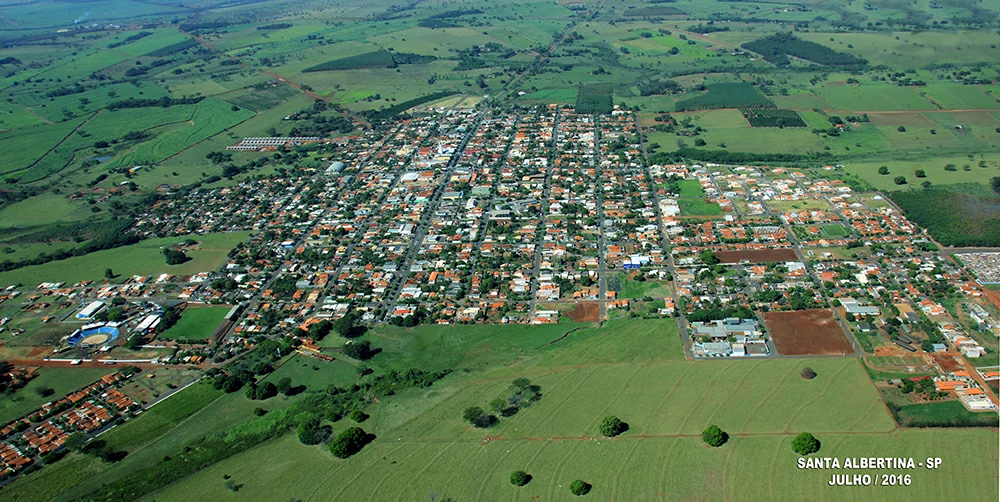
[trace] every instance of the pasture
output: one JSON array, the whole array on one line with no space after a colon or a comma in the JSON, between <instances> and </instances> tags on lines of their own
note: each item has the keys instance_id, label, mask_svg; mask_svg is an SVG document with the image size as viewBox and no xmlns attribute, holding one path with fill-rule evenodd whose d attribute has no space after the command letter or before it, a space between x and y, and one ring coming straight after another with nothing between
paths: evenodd
<instances>
[{"instance_id":1,"label":"pasture","mask_svg":"<svg viewBox=\"0 0 1000 502\"><path fill-rule=\"evenodd\" d=\"M154 275L164 273L181 276L191 275L199 272L215 270L224 263L230 250L247 237L247 232L236 232L189 236L200 244L186 254L192 259L182 264L170 266L166 264L160 248L183 241L186 237L178 237L146 240L133 245L94 252L83 256L69 258L40 265L34 265L0 273L0 284L15 284L20 283L33 285L46 281L55 281L72 283L87 280L103 280L105 270L110 267L120 280L135 275Z\"/></svg>"}]
</instances>

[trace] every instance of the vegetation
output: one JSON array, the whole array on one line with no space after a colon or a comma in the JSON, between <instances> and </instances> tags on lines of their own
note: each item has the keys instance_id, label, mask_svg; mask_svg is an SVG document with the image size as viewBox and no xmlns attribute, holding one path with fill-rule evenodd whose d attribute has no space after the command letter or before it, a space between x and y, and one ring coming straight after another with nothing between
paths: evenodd
<instances>
[{"instance_id":1,"label":"vegetation","mask_svg":"<svg viewBox=\"0 0 1000 502\"><path fill-rule=\"evenodd\" d=\"M891 192L891 198L913 222L928 229L931 235L942 245L955 247L1000 246L1000 197L983 191L967 193L940 188Z\"/></svg>"},{"instance_id":2,"label":"vegetation","mask_svg":"<svg viewBox=\"0 0 1000 502\"><path fill-rule=\"evenodd\" d=\"M728 441L728 434L715 425L711 425L702 432L702 440L711 447L720 447Z\"/></svg>"},{"instance_id":3,"label":"vegetation","mask_svg":"<svg viewBox=\"0 0 1000 502\"><path fill-rule=\"evenodd\" d=\"M576 113L592 114L609 113L613 110L612 95L612 90L610 86L601 84L581 85L577 96L576 107Z\"/></svg>"},{"instance_id":4,"label":"vegetation","mask_svg":"<svg viewBox=\"0 0 1000 502\"><path fill-rule=\"evenodd\" d=\"M374 436L369 434L359 427L350 427L339 434L330 444L330 451L338 458L345 459L361 451L362 448L373 440Z\"/></svg>"},{"instance_id":5,"label":"vegetation","mask_svg":"<svg viewBox=\"0 0 1000 502\"><path fill-rule=\"evenodd\" d=\"M820 447L820 442L811 434L806 432L802 432L795 437L792 442L792 450L800 455L805 456L819 451Z\"/></svg>"},{"instance_id":6,"label":"vegetation","mask_svg":"<svg viewBox=\"0 0 1000 502\"><path fill-rule=\"evenodd\" d=\"M510 481L512 485L517 486L523 486L529 483L532 477L524 471L519 470L513 472L510 477Z\"/></svg>"},{"instance_id":7,"label":"vegetation","mask_svg":"<svg viewBox=\"0 0 1000 502\"><path fill-rule=\"evenodd\" d=\"M574 481L570 485L570 492L577 496L581 496L585 495L591 491L592 487L589 483L579 479Z\"/></svg>"},{"instance_id":8,"label":"vegetation","mask_svg":"<svg viewBox=\"0 0 1000 502\"><path fill-rule=\"evenodd\" d=\"M622 421L618 417L612 416L606 416L601 422L599 428L601 434L607 437L615 437L627 431L629 427L628 424Z\"/></svg>"}]
</instances>

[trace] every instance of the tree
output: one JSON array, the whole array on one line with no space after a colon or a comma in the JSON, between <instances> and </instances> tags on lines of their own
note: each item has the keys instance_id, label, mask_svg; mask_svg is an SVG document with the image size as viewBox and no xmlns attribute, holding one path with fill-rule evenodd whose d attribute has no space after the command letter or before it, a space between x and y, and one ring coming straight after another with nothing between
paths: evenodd
<instances>
[{"instance_id":1,"label":"tree","mask_svg":"<svg viewBox=\"0 0 1000 502\"><path fill-rule=\"evenodd\" d=\"M793 439L792 446L793 451L803 456L813 453L818 452L820 448L820 442L811 434L806 432L802 432Z\"/></svg>"},{"instance_id":2,"label":"tree","mask_svg":"<svg viewBox=\"0 0 1000 502\"><path fill-rule=\"evenodd\" d=\"M915 176L918 178L924 178L926 177L926 173L925 171L921 169L917 169L915 172Z\"/></svg>"},{"instance_id":3,"label":"tree","mask_svg":"<svg viewBox=\"0 0 1000 502\"><path fill-rule=\"evenodd\" d=\"M728 434L715 425L712 425L703 431L702 438L705 443L713 447L719 447L728 441Z\"/></svg>"},{"instance_id":4,"label":"tree","mask_svg":"<svg viewBox=\"0 0 1000 502\"><path fill-rule=\"evenodd\" d=\"M806 367L801 370L800 375L803 378L809 380L816 378L817 374L811 367Z\"/></svg>"},{"instance_id":5,"label":"tree","mask_svg":"<svg viewBox=\"0 0 1000 502\"><path fill-rule=\"evenodd\" d=\"M707 143L704 139L700 138L697 138L694 143L696 147L697 146L705 146L708 144Z\"/></svg>"},{"instance_id":6,"label":"tree","mask_svg":"<svg viewBox=\"0 0 1000 502\"><path fill-rule=\"evenodd\" d=\"M183 251L171 248L163 248L163 254L165 257L167 265L175 265L180 264L185 262L189 259Z\"/></svg>"},{"instance_id":7,"label":"tree","mask_svg":"<svg viewBox=\"0 0 1000 502\"><path fill-rule=\"evenodd\" d=\"M889 170L887 166L880 166L878 169L878 174L883 175L887 175L889 174Z\"/></svg>"},{"instance_id":8,"label":"tree","mask_svg":"<svg viewBox=\"0 0 1000 502\"><path fill-rule=\"evenodd\" d=\"M56 392L52 388L45 386L40 386L34 390L35 394L40 397L47 397L51 396Z\"/></svg>"},{"instance_id":9,"label":"tree","mask_svg":"<svg viewBox=\"0 0 1000 502\"><path fill-rule=\"evenodd\" d=\"M330 449L333 454L338 458L345 459L357 453L374 438L366 432L361 427L351 427L342 432L331 442Z\"/></svg>"},{"instance_id":10,"label":"tree","mask_svg":"<svg viewBox=\"0 0 1000 502\"><path fill-rule=\"evenodd\" d=\"M114 273L112 269L113 268L108 268L105 270L104 277L109 280L110 280L114 278Z\"/></svg>"},{"instance_id":11,"label":"tree","mask_svg":"<svg viewBox=\"0 0 1000 502\"><path fill-rule=\"evenodd\" d=\"M276 385L277 390L283 394L287 395L289 391L292 387L291 383L291 379L288 377L284 377L279 379Z\"/></svg>"},{"instance_id":12,"label":"tree","mask_svg":"<svg viewBox=\"0 0 1000 502\"><path fill-rule=\"evenodd\" d=\"M906 178L902 176L896 176L893 181L897 185L903 185L907 183Z\"/></svg>"},{"instance_id":13,"label":"tree","mask_svg":"<svg viewBox=\"0 0 1000 502\"><path fill-rule=\"evenodd\" d=\"M328 320L324 319L309 326L308 331L310 337L315 341L320 341L328 335L333 328L333 324Z\"/></svg>"},{"instance_id":14,"label":"tree","mask_svg":"<svg viewBox=\"0 0 1000 502\"><path fill-rule=\"evenodd\" d=\"M307 445L311 445L320 444L328 438L331 432L329 426L322 426L319 418L311 418L300 424L297 430L297 436L301 443Z\"/></svg>"},{"instance_id":15,"label":"tree","mask_svg":"<svg viewBox=\"0 0 1000 502\"><path fill-rule=\"evenodd\" d=\"M898 132L906 132L906 128L903 126L899 126L897 129Z\"/></svg>"},{"instance_id":16,"label":"tree","mask_svg":"<svg viewBox=\"0 0 1000 502\"><path fill-rule=\"evenodd\" d=\"M257 390L254 399L259 400L265 400L275 396L278 394L278 390L274 383L269 382L265 382L257 387Z\"/></svg>"},{"instance_id":17,"label":"tree","mask_svg":"<svg viewBox=\"0 0 1000 502\"><path fill-rule=\"evenodd\" d=\"M531 476L522 470L518 470L513 472L510 477L510 481L512 485L519 486L523 486L527 484L531 480Z\"/></svg>"},{"instance_id":18,"label":"tree","mask_svg":"<svg viewBox=\"0 0 1000 502\"><path fill-rule=\"evenodd\" d=\"M720 261L715 255L713 251L707 249L703 251L699 256L702 262L707 265L714 265L719 263Z\"/></svg>"},{"instance_id":19,"label":"tree","mask_svg":"<svg viewBox=\"0 0 1000 502\"><path fill-rule=\"evenodd\" d=\"M370 416L361 410L353 410L349 416L351 420L357 423L361 423L368 419Z\"/></svg>"},{"instance_id":20,"label":"tree","mask_svg":"<svg viewBox=\"0 0 1000 502\"><path fill-rule=\"evenodd\" d=\"M592 486L584 481L579 479L572 482L570 486L570 490L574 495L581 496L586 495L591 490Z\"/></svg>"},{"instance_id":21,"label":"tree","mask_svg":"<svg viewBox=\"0 0 1000 502\"><path fill-rule=\"evenodd\" d=\"M344 354L351 358L364 361L369 359L375 355L377 351L372 349L369 341L363 341L350 343L344 346Z\"/></svg>"},{"instance_id":22,"label":"tree","mask_svg":"<svg viewBox=\"0 0 1000 502\"><path fill-rule=\"evenodd\" d=\"M619 435L628 430L628 424L622 421L617 416L607 416L602 421L599 428L603 436L610 437L614 437Z\"/></svg>"},{"instance_id":23,"label":"tree","mask_svg":"<svg viewBox=\"0 0 1000 502\"><path fill-rule=\"evenodd\" d=\"M473 423L486 412L482 408L473 406L473 407L467 407L463 413L463 419L469 423Z\"/></svg>"}]
</instances>

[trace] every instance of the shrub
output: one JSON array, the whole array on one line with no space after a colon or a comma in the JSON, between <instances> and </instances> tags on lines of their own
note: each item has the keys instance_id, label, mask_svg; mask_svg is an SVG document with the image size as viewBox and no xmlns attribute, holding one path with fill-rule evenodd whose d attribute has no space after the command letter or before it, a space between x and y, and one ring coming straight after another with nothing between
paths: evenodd
<instances>
[{"instance_id":1,"label":"shrub","mask_svg":"<svg viewBox=\"0 0 1000 502\"><path fill-rule=\"evenodd\" d=\"M795 437L792 443L792 450L803 456L819 451L820 447L820 442L811 434L806 432L802 432Z\"/></svg>"},{"instance_id":2,"label":"shrub","mask_svg":"<svg viewBox=\"0 0 1000 502\"><path fill-rule=\"evenodd\" d=\"M805 367L800 371L800 376L805 379L810 380L814 379L817 375L815 371L810 367Z\"/></svg>"},{"instance_id":3,"label":"shrub","mask_svg":"<svg viewBox=\"0 0 1000 502\"><path fill-rule=\"evenodd\" d=\"M576 480L570 484L570 489L571 493L578 496L586 495L591 490L592 486L582 480Z\"/></svg>"},{"instance_id":4,"label":"shrub","mask_svg":"<svg viewBox=\"0 0 1000 502\"><path fill-rule=\"evenodd\" d=\"M720 447L728 441L728 434L715 425L712 425L702 432L702 438L705 443L713 447Z\"/></svg>"},{"instance_id":5,"label":"shrub","mask_svg":"<svg viewBox=\"0 0 1000 502\"><path fill-rule=\"evenodd\" d=\"M602 421L600 425L600 431L604 436L613 437L621 434L628 430L628 424L622 421L618 417L612 416L607 416Z\"/></svg>"},{"instance_id":6,"label":"shrub","mask_svg":"<svg viewBox=\"0 0 1000 502\"><path fill-rule=\"evenodd\" d=\"M519 486L523 486L527 484L531 480L531 476L523 471L519 470L513 472L510 477L510 481L512 485Z\"/></svg>"},{"instance_id":7,"label":"shrub","mask_svg":"<svg viewBox=\"0 0 1000 502\"><path fill-rule=\"evenodd\" d=\"M368 419L370 416L361 410L355 410L351 412L350 417L351 420L357 423L361 423Z\"/></svg>"}]
</instances>

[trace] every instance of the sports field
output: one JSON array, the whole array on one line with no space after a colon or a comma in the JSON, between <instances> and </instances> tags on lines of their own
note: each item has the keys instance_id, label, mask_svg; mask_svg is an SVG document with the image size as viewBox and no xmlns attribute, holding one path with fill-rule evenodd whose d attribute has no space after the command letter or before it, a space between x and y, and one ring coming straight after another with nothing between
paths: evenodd
<instances>
[{"instance_id":1,"label":"sports field","mask_svg":"<svg viewBox=\"0 0 1000 502\"><path fill-rule=\"evenodd\" d=\"M188 306L183 312L179 321L175 325L157 336L166 340L208 340L214 331L222 322L225 316L231 308L230 306Z\"/></svg>"}]
</instances>

